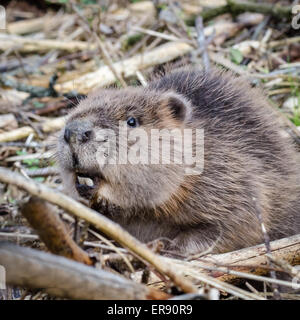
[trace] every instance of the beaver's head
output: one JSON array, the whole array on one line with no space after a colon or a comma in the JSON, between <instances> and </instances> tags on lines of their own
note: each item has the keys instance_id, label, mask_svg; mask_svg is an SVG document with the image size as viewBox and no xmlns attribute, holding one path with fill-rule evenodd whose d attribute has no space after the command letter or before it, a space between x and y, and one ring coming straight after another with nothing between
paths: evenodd
<instances>
[{"instance_id":1,"label":"beaver's head","mask_svg":"<svg viewBox=\"0 0 300 320\"><path fill-rule=\"evenodd\" d=\"M67 182L67 187L76 190L84 198L101 197L123 208L136 207L154 207L167 201L176 191L184 179L185 174L180 151L176 149L179 141L181 148L182 131L187 125L191 118L191 107L189 102L182 96L171 91L161 92L144 88L132 88L128 89L121 89L101 90L92 94L80 103L67 119L65 127L61 132L58 145L58 157L63 179ZM168 134L171 135L170 150L162 151L162 141L168 142ZM171 138L177 134L177 138Z\"/></svg>"}]
</instances>

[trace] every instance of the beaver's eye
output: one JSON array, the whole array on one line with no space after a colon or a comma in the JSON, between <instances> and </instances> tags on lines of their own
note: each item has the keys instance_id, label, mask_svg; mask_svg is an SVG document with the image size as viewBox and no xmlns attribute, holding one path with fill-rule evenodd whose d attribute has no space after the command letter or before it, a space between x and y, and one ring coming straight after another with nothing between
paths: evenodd
<instances>
[{"instance_id":1,"label":"beaver's eye","mask_svg":"<svg viewBox=\"0 0 300 320\"><path fill-rule=\"evenodd\" d=\"M127 119L127 125L131 127L136 127L138 124L137 120L135 118L131 117Z\"/></svg>"}]
</instances>

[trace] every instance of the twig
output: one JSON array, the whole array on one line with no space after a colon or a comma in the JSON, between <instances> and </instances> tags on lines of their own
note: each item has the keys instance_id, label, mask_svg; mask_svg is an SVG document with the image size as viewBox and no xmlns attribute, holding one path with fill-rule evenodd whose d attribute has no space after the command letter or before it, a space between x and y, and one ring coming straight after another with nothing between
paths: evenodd
<instances>
[{"instance_id":1,"label":"twig","mask_svg":"<svg viewBox=\"0 0 300 320\"><path fill-rule=\"evenodd\" d=\"M286 38L282 40L272 41L268 43L268 47L271 48L273 48L281 46L286 46L293 43L299 43L300 41L300 36L296 36L298 37Z\"/></svg>"},{"instance_id":2,"label":"twig","mask_svg":"<svg viewBox=\"0 0 300 320\"><path fill-rule=\"evenodd\" d=\"M70 3L74 11L83 22L86 30L93 38L96 42L102 56L106 64L110 69L114 75L116 79L118 79L123 87L127 87L127 85L122 76L122 74L117 72L111 59L109 54L106 49L103 43L96 33L92 31L88 23L85 18L75 5L73 1L70 2Z\"/></svg>"},{"instance_id":3,"label":"twig","mask_svg":"<svg viewBox=\"0 0 300 320\"><path fill-rule=\"evenodd\" d=\"M235 64L221 54L210 51L209 54L210 58L214 63L219 64L230 70L235 74L245 76L248 80L261 79L278 79L278 72L281 71L281 70L264 74L255 72L251 72L251 73L244 69L240 66ZM293 76L289 75L280 75L284 78L288 79L293 78ZM298 80L298 77L294 77L296 79Z\"/></svg>"},{"instance_id":4,"label":"twig","mask_svg":"<svg viewBox=\"0 0 300 320\"><path fill-rule=\"evenodd\" d=\"M35 134L35 132L33 128L28 126L25 126L20 128L6 132L2 133L0 133L0 142L6 142L19 140L23 139L27 137L31 134ZM65 122L65 118L63 117L59 117L57 118L51 119L47 119L44 123L40 125L40 129L44 132L49 132L59 130L64 126Z\"/></svg>"},{"instance_id":5,"label":"twig","mask_svg":"<svg viewBox=\"0 0 300 320\"><path fill-rule=\"evenodd\" d=\"M139 81L140 81L142 86L145 87L147 86L147 82L145 78L141 72L140 71L136 71L136 75Z\"/></svg>"},{"instance_id":6,"label":"twig","mask_svg":"<svg viewBox=\"0 0 300 320\"><path fill-rule=\"evenodd\" d=\"M22 83L17 82L4 76L5 75L0 75L0 83L4 86L10 87L15 89L19 91L30 93L30 98L37 97L46 97L51 96L55 97L58 95L51 84L51 80L48 88L41 87L29 85Z\"/></svg>"},{"instance_id":7,"label":"twig","mask_svg":"<svg viewBox=\"0 0 300 320\"><path fill-rule=\"evenodd\" d=\"M267 255L272 262L280 267L286 272L290 274L290 275L299 279L300 279L300 271L296 268L292 266L286 261L277 257L273 257L273 255L269 255L269 254ZM295 284L292 285L295 286Z\"/></svg>"},{"instance_id":8,"label":"twig","mask_svg":"<svg viewBox=\"0 0 300 320\"><path fill-rule=\"evenodd\" d=\"M202 257L200 261L183 261L169 258L165 258L167 261L172 260L173 264L185 266L185 274L188 275L190 269L197 270L198 273L204 273L218 278L223 281L230 282L234 282L240 278L246 278L250 275L249 279L252 279L252 275L257 276L268 274L270 268L266 268L268 261L265 244L261 244L253 247L246 248L236 251L227 253L210 255L206 257ZM300 235L296 235L291 237L273 241L270 244L273 259L283 259L288 263L293 265L300 264ZM254 280L267 281L263 278L259 277ZM277 282L278 281L270 278L269 281ZM291 286L291 283L287 282L285 286Z\"/></svg>"},{"instance_id":9,"label":"twig","mask_svg":"<svg viewBox=\"0 0 300 320\"><path fill-rule=\"evenodd\" d=\"M26 37L13 36L4 34L0 34L0 51L8 50L14 48L18 49L18 51L23 52L46 52L50 50L58 50L70 52L75 52L87 50L92 50L96 49L96 45L92 44L82 41L66 41L47 39L37 39Z\"/></svg>"},{"instance_id":10,"label":"twig","mask_svg":"<svg viewBox=\"0 0 300 320\"><path fill-rule=\"evenodd\" d=\"M264 300L263 298L256 294L248 292L244 290L234 286L228 283L220 281L220 280L214 278L207 275L201 274L194 270L190 270L190 275L194 277L194 278L212 286L220 290L222 290L242 299L251 300Z\"/></svg>"},{"instance_id":11,"label":"twig","mask_svg":"<svg viewBox=\"0 0 300 320\"><path fill-rule=\"evenodd\" d=\"M59 172L57 168L55 167L44 167L46 168L31 169L27 169L25 170L26 174L30 177L34 177L49 176L54 176L59 174Z\"/></svg>"},{"instance_id":12,"label":"twig","mask_svg":"<svg viewBox=\"0 0 300 320\"><path fill-rule=\"evenodd\" d=\"M122 258L124 262L128 267L131 272L135 272L134 268L133 267L128 258L124 255L120 249L121 249L116 246L110 241L108 240L104 237L90 229L88 231L96 237L105 243L110 249L114 251Z\"/></svg>"},{"instance_id":13,"label":"twig","mask_svg":"<svg viewBox=\"0 0 300 320\"><path fill-rule=\"evenodd\" d=\"M43 185L27 179L20 175L5 168L0 168L0 181L17 186L18 187L25 190L33 195L57 205L76 216L92 224L107 235L126 247L143 259L152 265L160 272L167 275L173 282L181 288L184 292L191 293L197 292L197 288L174 269L172 265L166 264L160 257L155 254L143 244L131 235L120 226L104 216L56 190L53 190Z\"/></svg>"},{"instance_id":14,"label":"twig","mask_svg":"<svg viewBox=\"0 0 300 320\"><path fill-rule=\"evenodd\" d=\"M74 242L65 225L60 219L54 211L52 206L36 197L32 197L27 203L25 203L21 209L22 213L36 232L38 233L41 239L52 253L66 257L76 261L84 263L91 266L93 263L88 254L84 251Z\"/></svg>"},{"instance_id":15,"label":"twig","mask_svg":"<svg viewBox=\"0 0 300 320\"><path fill-rule=\"evenodd\" d=\"M9 157L4 160L7 162L12 162L25 160L30 159L45 159L53 157L53 152L51 151L47 151L49 152L38 153L28 154L15 156Z\"/></svg>"},{"instance_id":16,"label":"twig","mask_svg":"<svg viewBox=\"0 0 300 320\"><path fill-rule=\"evenodd\" d=\"M200 49L202 50L202 55L203 63L205 71L209 71L210 67L210 63L209 56L207 50L207 44L205 38L204 31L203 20L201 16L200 16L196 18L196 22L197 40L199 48Z\"/></svg>"},{"instance_id":17,"label":"twig","mask_svg":"<svg viewBox=\"0 0 300 320\"><path fill-rule=\"evenodd\" d=\"M289 287L293 288L296 285L294 283L282 280L280 280L268 277L261 276L244 272L236 271L232 269L234 268L230 266L226 267L216 267L197 264L197 267L202 268L205 270L216 271L220 273L236 276L234 277L239 278L259 281L261 282L265 282L278 285ZM222 280L222 277L217 277L215 278ZM300 288L300 285L297 286ZM293 268L296 270L298 269ZM299 274L299 270L298 273L296 274ZM267 253L266 256L268 256Z\"/></svg>"},{"instance_id":18,"label":"twig","mask_svg":"<svg viewBox=\"0 0 300 320\"><path fill-rule=\"evenodd\" d=\"M179 38L173 35L166 34L161 32L154 31L150 29L140 28L142 27L133 26L131 29L134 31L145 33L145 34L153 36L167 40L172 41L180 41L189 43L193 43L191 41Z\"/></svg>"},{"instance_id":19,"label":"twig","mask_svg":"<svg viewBox=\"0 0 300 320\"><path fill-rule=\"evenodd\" d=\"M24 34L37 32L43 29L44 26L48 24L53 19L50 15L41 17L33 19L28 19L15 22L11 23L8 24L7 29L8 33L13 34L17 34L21 35Z\"/></svg>"},{"instance_id":20,"label":"twig","mask_svg":"<svg viewBox=\"0 0 300 320\"><path fill-rule=\"evenodd\" d=\"M38 235L30 234L25 234L16 232L12 233L4 232L0 232L0 239L6 240L11 239L13 239L15 241L19 241L19 239L23 239L25 241L30 241L28 240L34 241L32 240L37 240L39 239Z\"/></svg>"},{"instance_id":21,"label":"twig","mask_svg":"<svg viewBox=\"0 0 300 320\"><path fill-rule=\"evenodd\" d=\"M224 6L220 6L211 8L204 9L200 14L202 17L204 21L210 20L218 16L226 13L229 12L229 7L226 5L222 5ZM185 17L185 21L187 25L194 25L195 23L195 18L197 18L193 15L192 15Z\"/></svg>"},{"instance_id":22,"label":"twig","mask_svg":"<svg viewBox=\"0 0 300 320\"><path fill-rule=\"evenodd\" d=\"M0 245L0 263L6 270L6 279L8 284L30 288L43 288L48 293L57 297L73 299L105 299L109 300L122 299L126 300L131 299L166 299L171 296L159 291L134 282L112 273L100 269L96 269L68 259L28 248L19 247L14 245L2 242Z\"/></svg>"},{"instance_id":23,"label":"twig","mask_svg":"<svg viewBox=\"0 0 300 320\"><path fill-rule=\"evenodd\" d=\"M114 68L119 74L123 74L125 78L135 75L136 71L148 68L154 65L160 64L168 62L193 50L192 46L184 42L172 42L161 45L150 51L132 57L119 62L114 63ZM59 92L68 92L72 90L77 90L82 93L87 93L91 90L97 87L103 87L113 83L117 80L115 76L108 66L101 66L98 70L86 74L73 80L58 84L55 85L55 89Z\"/></svg>"},{"instance_id":24,"label":"twig","mask_svg":"<svg viewBox=\"0 0 300 320\"><path fill-rule=\"evenodd\" d=\"M271 255L270 239L266 229L265 226L262 216L261 209L256 198L254 197L253 196L253 200L256 210L256 214L259 222L261 226L261 229L263 234L264 242L266 247L267 253L268 254L267 257ZM280 300L281 299L278 285L275 283L271 283L272 288L274 293L274 297L276 300ZM275 271L271 270L270 271L270 275L272 279L277 280L276 274ZM273 264L272 261L268 258L269 262L269 264L272 268Z\"/></svg>"},{"instance_id":25,"label":"twig","mask_svg":"<svg viewBox=\"0 0 300 320\"><path fill-rule=\"evenodd\" d=\"M229 7L230 12L234 13L247 12L256 12L271 15L276 18L281 20L285 18L286 19L290 19L292 15L292 8L293 7L284 5L267 3L259 3L241 0L227 0L227 4Z\"/></svg>"},{"instance_id":26,"label":"twig","mask_svg":"<svg viewBox=\"0 0 300 320\"><path fill-rule=\"evenodd\" d=\"M194 42L194 41L190 35L189 35L187 26L186 25L182 18L176 9L176 5L175 7L173 0L168 0L168 3L170 8L177 20L178 24L182 29L188 37L189 38Z\"/></svg>"},{"instance_id":27,"label":"twig","mask_svg":"<svg viewBox=\"0 0 300 320\"><path fill-rule=\"evenodd\" d=\"M52 112L57 111L68 106L69 102L64 100L65 101L60 101L52 102L48 104L44 107L34 110L34 113L41 116Z\"/></svg>"}]
</instances>

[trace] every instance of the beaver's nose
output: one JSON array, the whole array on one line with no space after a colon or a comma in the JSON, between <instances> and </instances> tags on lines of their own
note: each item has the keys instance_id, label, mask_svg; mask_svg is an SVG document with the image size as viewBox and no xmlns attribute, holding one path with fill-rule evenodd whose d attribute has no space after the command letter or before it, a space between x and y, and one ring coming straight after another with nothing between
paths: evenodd
<instances>
[{"instance_id":1,"label":"beaver's nose","mask_svg":"<svg viewBox=\"0 0 300 320\"><path fill-rule=\"evenodd\" d=\"M75 121L77 122L72 122L66 126L65 130L64 131L64 139L67 143L71 143L76 142L84 143L92 139L93 131L90 124L86 122L81 122Z\"/></svg>"}]
</instances>

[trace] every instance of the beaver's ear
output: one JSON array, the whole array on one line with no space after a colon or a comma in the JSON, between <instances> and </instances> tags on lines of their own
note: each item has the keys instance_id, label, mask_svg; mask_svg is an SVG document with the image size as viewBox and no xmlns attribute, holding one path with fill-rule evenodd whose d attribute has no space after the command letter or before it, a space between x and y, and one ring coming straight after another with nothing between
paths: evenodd
<instances>
[{"instance_id":1,"label":"beaver's ear","mask_svg":"<svg viewBox=\"0 0 300 320\"><path fill-rule=\"evenodd\" d=\"M163 108L167 108L173 118L180 121L184 122L188 120L190 118L191 114L191 105L189 101L183 96L174 92L168 92L163 94L162 98L162 102Z\"/></svg>"}]
</instances>

